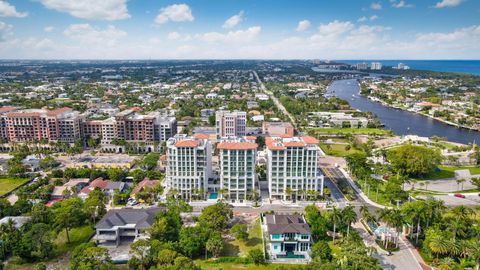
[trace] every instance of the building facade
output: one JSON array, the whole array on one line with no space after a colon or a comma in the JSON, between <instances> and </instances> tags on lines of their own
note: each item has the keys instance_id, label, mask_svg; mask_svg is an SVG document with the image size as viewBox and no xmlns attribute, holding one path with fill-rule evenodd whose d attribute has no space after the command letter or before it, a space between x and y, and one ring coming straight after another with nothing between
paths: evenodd
<instances>
[{"instance_id":1,"label":"building facade","mask_svg":"<svg viewBox=\"0 0 480 270\"><path fill-rule=\"evenodd\" d=\"M287 198L296 199L306 196L310 192L314 191L323 196L323 176L319 171L318 160L322 153L318 145L318 140L309 136L303 137L293 137L285 138L277 137L266 137L267 157L267 175L270 197L273 198L286 200Z\"/></svg>"},{"instance_id":2,"label":"building facade","mask_svg":"<svg viewBox=\"0 0 480 270\"><path fill-rule=\"evenodd\" d=\"M216 128L217 138L230 137L241 137L246 135L246 124L247 118L246 112L238 111L232 111L234 112L226 111L217 111L215 115L216 115Z\"/></svg>"},{"instance_id":3,"label":"building facade","mask_svg":"<svg viewBox=\"0 0 480 270\"><path fill-rule=\"evenodd\" d=\"M72 143L82 138L81 125L83 118L78 112L68 108L62 108L53 110L43 109L38 109L18 110L12 107L3 107L0 111L0 135L5 142L28 142L35 141L58 142Z\"/></svg>"},{"instance_id":4,"label":"building facade","mask_svg":"<svg viewBox=\"0 0 480 270\"><path fill-rule=\"evenodd\" d=\"M167 160L166 177L167 189L172 190L181 197L187 200L191 200L193 196L197 195L198 193L205 194L208 188L208 180L211 175L212 149L211 142L207 139L196 137L188 137L184 135L177 135L167 141Z\"/></svg>"},{"instance_id":5,"label":"building facade","mask_svg":"<svg viewBox=\"0 0 480 270\"><path fill-rule=\"evenodd\" d=\"M311 232L308 224L303 216L299 215L289 215L269 214L264 216L263 221L262 230L267 233L263 233L269 238L265 239L267 250L271 259L275 261L282 260L310 260L310 253L312 241Z\"/></svg>"},{"instance_id":6,"label":"building facade","mask_svg":"<svg viewBox=\"0 0 480 270\"><path fill-rule=\"evenodd\" d=\"M219 151L220 174L220 188L224 190L228 200L241 203L247 200L255 192L256 178L255 169L256 163L257 145L254 141L245 139L245 138L234 137L232 138L224 139L216 146Z\"/></svg>"}]
</instances>

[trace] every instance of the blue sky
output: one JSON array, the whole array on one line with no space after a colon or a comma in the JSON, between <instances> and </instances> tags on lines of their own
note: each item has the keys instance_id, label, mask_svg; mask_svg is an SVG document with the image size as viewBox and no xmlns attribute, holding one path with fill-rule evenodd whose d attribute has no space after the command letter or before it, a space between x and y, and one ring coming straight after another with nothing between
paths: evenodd
<instances>
[{"instance_id":1,"label":"blue sky","mask_svg":"<svg viewBox=\"0 0 480 270\"><path fill-rule=\"evenodd\" d=\"M214 58L243 59L474 59L480 59L480 0L474 0L303 0L198 0L182 1L160 0L0 0L0 58L7 59L206 59Z\"/></svg>"}]
</instances>

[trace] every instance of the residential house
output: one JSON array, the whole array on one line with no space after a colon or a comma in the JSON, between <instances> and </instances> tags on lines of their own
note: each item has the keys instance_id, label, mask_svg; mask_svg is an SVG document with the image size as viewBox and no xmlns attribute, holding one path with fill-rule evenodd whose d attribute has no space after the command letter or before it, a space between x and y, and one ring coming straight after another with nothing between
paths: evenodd
<instances>
[{"instance_id":1,"label":"residential house","mask_svg":"<svg viewBox=\"0 0 480 270\"><path fill-rule=\"evenodd\" d=\"M153 208L137 209L130 208L116 209L111 209L106 214L95 226L96 232L94 239L98 245L110 246L114 245L118 247L124 241L129 243L139 239L145 239L149 237L148 230L154 222L156 216L162 209L158 207L151 207Z\"/></svg>"},{"instance_id":2,"label":"residential house","mask_svg":"<svg viewBox=\"0 0 480 270\"><path fill-rule=\"evenodd\" d=\"M308 224L303 216L299 215L268 214L263 217L262 231L267 238L265 242L266 244L266 249L273 261L281 259L287 260L296 259L310 260L309 254L312 242L311 232Z\"/></svg>"},{"instance_id":3,"label":"residential house","mask_svg":"<svg viewBox=\"0 0 480 270\"><path fill-rule=\"evenodd\" d=\"M82 199L84 200L88 197L89 193L95 189L96 188L98 188L103 191L106 195L111 196L116 192L122 192L125 190L126 186L124 182L115 182L113 181L105 180L101 177L99 177L91 182L90 184L82 189L81 190L78 196Z\"/></svg>"}]
</instances>

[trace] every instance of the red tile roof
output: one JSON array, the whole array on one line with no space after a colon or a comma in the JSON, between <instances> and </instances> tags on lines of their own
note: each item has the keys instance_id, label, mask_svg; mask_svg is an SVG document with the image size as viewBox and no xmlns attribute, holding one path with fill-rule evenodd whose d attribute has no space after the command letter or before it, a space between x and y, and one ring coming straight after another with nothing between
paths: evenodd
<instances>
[{"instance_id":1,"label":"red tile roof","mask_svg":"<svg viewBox=\"0 0 480 270\"><path fill-rule=\"evenodd\" d=\"M88 194L89 193L96 188L104 189L106 188L108 184L108 180L105 180L101 177L99 177L91 182L88 186L83 188L83 189L79 192Z\"/></svg>"},{"instance_id":2,"label":"red tile roof","mask_svg":"<svg viewBox=\"0 0 480 270\"><path fill-rule=\"evenodd\" d=\"M4 107L0 107L0 113L11 112L9 111L14 111L18 108L11 106L2 106Z\"/></svg>"},{"instance_id":3,"label":"red tile roof","mask_svg":"<svg viewBox=\"0 0 480 270\"><path fill-rule=\"evenodd\" d=\"M255 149L259 146L255 143L247 142L220 142L217 146L218 149L235 150L244 150Z\"/></svg>"},{"instance_id":4,"label":"red tile roof","mask_svg":"<svg viewBox=\"0 0 480 270\"><path fill-rule=\"evenodd\" d=\"M175 143L175 147L186 147L193 148L199 146L200 143L199 142L194 140L190 140L186 139L187 140L182 140Z\"/></svg>"},{"instance_id":5,"label":"red tile roof","mask_svg":"<svg viewBox=\"0 0 480 270\"><path fill-rule=\"evenodd\" d=\"M304 142L308 144L317 144L320 142L317 139L311 136L304 136L303 139Z\"/></svg>"},{"instance_id":6,"label":"red tile roof","mask_svg":"<svg viewBox=\"0 0 480 270\"><path fill-rule=\"evenodd\" d=\"M145 178L145 179L138 183L132 191L131 193L132 195L137 193L140 192L145 189L149 189L154 188L160 184L160 181L156 180L150 180L147 178Z\"/></svg>"}]
</instances>

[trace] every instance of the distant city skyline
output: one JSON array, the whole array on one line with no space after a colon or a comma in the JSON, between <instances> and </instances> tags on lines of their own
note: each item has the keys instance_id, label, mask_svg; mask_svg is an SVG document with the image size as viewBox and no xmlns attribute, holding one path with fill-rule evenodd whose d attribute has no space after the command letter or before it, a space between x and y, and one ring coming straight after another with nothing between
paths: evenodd
<instances>
[{"instance_id":1,"label":"distant city skyline","mask_svg":"<svg viewBox=\"0 0 480 270\"><path fill-rule=\"evenodd\" d=\"M160 0L0 0L0 59L333 59L480 59L480 1L472 0L352 0L335 1L240 0L188 0L182 1Z\"/></svg>"}]
</instances>

